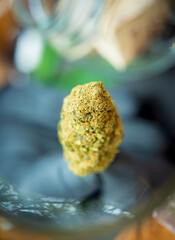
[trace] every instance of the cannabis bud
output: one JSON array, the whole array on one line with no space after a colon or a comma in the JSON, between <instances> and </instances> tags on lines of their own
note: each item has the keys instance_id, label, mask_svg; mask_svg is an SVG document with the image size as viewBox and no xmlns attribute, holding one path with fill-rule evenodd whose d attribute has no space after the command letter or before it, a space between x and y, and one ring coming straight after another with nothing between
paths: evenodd
<instances>
[{"instance_id":1,"label":"cannabis bud","mask_svg":"<svg viewBox=\"0 0 175 240\"><path fill-rule=\"evenodd\" d=\"M117 147L121 142L123 138L123 130L122 123L112 99L109 93L105 89L102 82L91 82L91 83L78 86L72 89L71 93L64 100L61 115L61 119L58 126L58 135L64 151L64 155L69 167L76 175L83 176L104 171L114 159L115 156L118 151Z\"/></svg>"}]
</instances>

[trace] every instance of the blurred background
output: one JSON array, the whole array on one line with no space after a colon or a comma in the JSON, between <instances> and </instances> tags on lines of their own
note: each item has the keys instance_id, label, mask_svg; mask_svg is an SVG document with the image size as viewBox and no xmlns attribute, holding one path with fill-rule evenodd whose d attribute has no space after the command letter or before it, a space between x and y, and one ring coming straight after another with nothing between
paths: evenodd
<instances>
[{"instance_id":1,"label":"blurred background","mask_svg":"<svg viewBox=\"0 0 175 240\"><path fill-rule=\"evenodd\" d=\"M175 155L175 52L175 5L173 0L145 0L141 2L137 0L97 0L93 1L69 0L24 0L0 0L0 183L0 239L53 239L52 235L53 226L58 229L54 234L54 239L102 239L130 240L137 239L142 240L153 239L168 240L175 239L174 161ZM87 83L92 81L102 81L112 97L118 109L124 125L124 140L120 148L121 152L112 166L100 176L101 183L96 175L90 175L83 179L75 176L68 170L62 155L62 149L57 137L57 126L60 116L63 99L75 85ZM89 199L95 201L95 205L82 209L79 203L65 202L71 199L85 201ZM113 226L113 230L107 231L102 238L98 227L104 224ZM82 227L82 231L86 231L87 236L82 236L80 232L70 234L69 231ZM93 236L87 234L92 224L97 228ZM45 222L46 213L52 223ZM61 211L59 200L64 206ZM38 199L42 200L36 208ZM25 196L30 193L30 200ZM130 224L129 229L124 227ZM48 228L48 232L43 229Z\"/></svg>"}]
</instances>

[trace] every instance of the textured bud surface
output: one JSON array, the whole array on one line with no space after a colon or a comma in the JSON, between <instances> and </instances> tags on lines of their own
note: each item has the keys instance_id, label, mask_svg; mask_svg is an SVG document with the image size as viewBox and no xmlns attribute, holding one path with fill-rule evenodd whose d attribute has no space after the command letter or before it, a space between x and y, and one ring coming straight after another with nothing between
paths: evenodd
<instances>
[{"instance_id":1,"label":"textured bud surface","mask_svg":"<svg viewBox=\"0 0 175 240\"><path fill-rule=\"evenodd\" d=\"M98 173L104 171L114 159L115 156L118 151L117 147L121 142L123 138L123 130L122 123L112 99L109 93L105 89L102 82L91 82L91 83L78 86L72 89L71 93L64 100L61 115L61 119L58 126L58 133L60 141L63 147L65 157L70 169L77 175L82 176L89 174Z\"/></svg>"}]
</instances>

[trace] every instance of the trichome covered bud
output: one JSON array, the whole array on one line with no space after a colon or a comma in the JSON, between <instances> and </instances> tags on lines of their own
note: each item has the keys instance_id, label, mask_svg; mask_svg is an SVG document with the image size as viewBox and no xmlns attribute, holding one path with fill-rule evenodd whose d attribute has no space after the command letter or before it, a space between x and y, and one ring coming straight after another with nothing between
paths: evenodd
<instances>
[{"instance_id":1,"label":"trichome covered bud","mask_svg":"<svg viewBox=\"0 0 175 240\"><path fill-rule=\"evenodd\" d=\"M83 176L104 171L114 159L115 156L118 151L117 148L121 142L123 137L123 130L122 123L117 110L109 93L105 89L102 82L91 82L91 83L78 86L72 89L71 93L64 100L61 115L61 119L58 126L58 135L64 151L64 155L69 167L76 175Z\"/></svg>"}]
</instances>

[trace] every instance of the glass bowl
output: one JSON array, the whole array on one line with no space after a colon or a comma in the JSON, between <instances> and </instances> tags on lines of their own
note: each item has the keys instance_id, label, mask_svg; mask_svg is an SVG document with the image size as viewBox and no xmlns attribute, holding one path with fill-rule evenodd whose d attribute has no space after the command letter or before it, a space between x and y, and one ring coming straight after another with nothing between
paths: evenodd
<instances>
[{"instance_id":1,"label":"glass bowl","mask_svg":"<svg viewBox=\"0 0 175 240\"><path fill-rule=\"evenodd\" d=\"M174 190L175 175L173 158L174 120L174 75L175 49L173 1L169 1L172 5L168 20L162 32L151 43L145 52L132 61L125 69L116 69L106 60L94 51L90 52L88 45L96 36L105 1L70 1L48 1L23 1L17 0L13 2L14 11L25 27L32 27L41 33L43 37L53 45L53 37L58 36L61 40L57 41L55 63L50 57L51 49L44 58L46 64L41 64L40 69L33 73L31 82L31 76L19 73L9 77L9 86L0 90L0 157L0 214L17 226L46 234L56 239L108 239L113 239L122 228L149 213L169 196ZM70 172L64 160L62 149L57 136L57 127L63 99L70 91L71 87L90 81L103 81L110 93L118 109L123 122L125 138L120 147L120 152L113 163L104 173L81 178ZM51 70L47 76L46 82L37 72L43 73L47 66ZM76 9L78 16L84 16L83 21L78 21L77 14L75 19L71 14L76 13ZM77 59L70 59L70 53L77 51ZM44 83L49 83L50 87L38 83L38 79ZM78 56L78 49L86 49ZM84 33L84 26L89 26L88 31ZM72 19L76 20L74 25L69 25ZM89 14L84 10L89 8Z\"/></svg>"},{"instance_id":2,"label":"glass bowl","mask_svg":"<svg viewBox=\"0 0 175 240\"><path fill-rule=\"evenodd\" d=\"M102 174L93 175L83 178L75 176L68 168L64 160L61 147L57 137L57 125L63 99L68 93L68 89L62 89L43 86L27 80L28 84L19 85L19 84L9 86L1 91L1 99L0 103L1 119L0 136L1 148L0 153L1 157L0 168L0 214L17 226L42 233L57 239L113 239L122 228L149 213L169 196L174 190L174 182L175 178L174 165L169 154L164 153L170 142L170 136L164 132L166 128L160 127L160 123L147 118L140 113L143 108L137 94L129 87L107 87L118 108L123 121L125 137L120 148L120 152L111 166ZM162 117L159 122L165 117L165 112L161 110ZM157 82L152 82L152 87L156 86ZM165 122L170 126L168 117ZM23 74L22 79L17 81L25 81ZM160 105L155 109L159 110ZM156 91L161 92L161 88ZM171 114L173 110L169 109Z\"/></svg>"}]
</instances>

